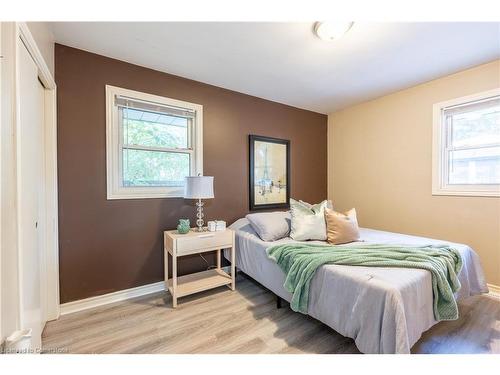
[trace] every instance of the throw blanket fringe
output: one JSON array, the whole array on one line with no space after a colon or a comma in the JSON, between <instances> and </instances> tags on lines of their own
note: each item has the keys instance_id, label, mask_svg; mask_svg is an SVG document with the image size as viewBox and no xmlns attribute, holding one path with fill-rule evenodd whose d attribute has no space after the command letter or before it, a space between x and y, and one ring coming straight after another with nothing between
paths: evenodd
<instances>
[{"instance_id":1,"label":"throw blanket fringe","mask_svg":"<svg viewBox=\"0 0 500 375\"><path fill-rule=\"evenodd\" d=\"M287 244L274 246L267 249L267 255L276 262L286 275L284 288L292 294L291 306L292 310L306 314L308 309L310 281L319 267L325 264L334 264L354 266L410 268L423 269L428 270L432 276L434 316L437 321L444 320L454 320L458 318L458 307L453 294L460 289L458 275L462 267L462 260L459 251L449 246L426 246L414 247L402 245L369 244L343 245L324 245L300 243Z\"/></svg>"}]
</instances>

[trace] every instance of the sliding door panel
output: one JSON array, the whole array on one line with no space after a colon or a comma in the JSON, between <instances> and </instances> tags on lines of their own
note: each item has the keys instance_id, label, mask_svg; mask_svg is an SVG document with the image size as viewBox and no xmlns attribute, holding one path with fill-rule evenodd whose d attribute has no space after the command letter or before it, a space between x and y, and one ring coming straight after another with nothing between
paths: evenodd
<instances>
[{"instance_id":1,"label":"sliding door panel","mask_svg":"<svg viewBox=\"0 0 500 375\"><path fill-rule=\"evenodd\" d=\"M32 58L23 43L19 39L18 44L18 66L19 118L17 139L18 173L18 187L19 221L18 232L20 249L19 258L20 284L20 323L22 329L32 329L32 347L35 351L41 347L41 334L45 321L44 316L46 287L43 282L45 269L43 253L44 249L44 234L43 209L44 196L43 169L44 165L43 161L44 91L38 79L38 70Z\"/></svg>"}]
</instances>

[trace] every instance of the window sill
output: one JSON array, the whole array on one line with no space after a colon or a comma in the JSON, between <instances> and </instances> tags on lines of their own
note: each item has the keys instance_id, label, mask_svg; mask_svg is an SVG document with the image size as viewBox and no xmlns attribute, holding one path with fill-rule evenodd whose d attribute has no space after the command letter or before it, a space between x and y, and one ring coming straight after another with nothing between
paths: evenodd
<instances>
[{"instance_id":1,"label":"window sill","mask_svg":"<svg viewBox=\"0 0 500 375\"><path fill-rule=\"evenodd\" d=\"M138 199L158 199L171 198L175 198L179 199L184 197L180 195L173 196L175 195L163 195L165 196L159 195L152 196L150 195L128 195L126 196L120 195L118 196L109 196L108 195L107 200L117 200Z\"/></svg>"},{"instance_id":2,"label":"window sill","mask_svg":"<svg viewBox=\"0 0 500 375\"><path fill-rule=\"evenodd\" d=\"M174 198L183 198L183 191L176 190L172 192L159 191L155 192L135 192L131 191L127 192L113 192L107 191L107 200L111 200L134 199L151 199Z\"/></svg>"},{"instance_id":3,"label":"window sill","mask_svg":"<svg viewBox=\"0 0 500 375\"><path fill-rule=\"evenodd\" d=\"M439 189L437 190L433 190L432 193L433 196L453 196L476 197L500 197L500 191L496 190L486 191L479 191L469 190L471 191Z\"/></svg>"}]
</instances>

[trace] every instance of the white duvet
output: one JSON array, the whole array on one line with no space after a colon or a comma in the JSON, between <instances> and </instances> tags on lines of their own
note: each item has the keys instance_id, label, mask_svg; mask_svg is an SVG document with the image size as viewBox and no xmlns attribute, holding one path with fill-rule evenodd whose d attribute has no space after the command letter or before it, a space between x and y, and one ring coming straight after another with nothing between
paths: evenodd
<instances>
[{"instance_id":1,"label":"white duvet","mask_svg":"<svg viewBox=\"0 0 500 375\"><path fill-rule=\"evenodd\" d=\"M434 318L431 274L427 270L334 265L328 264L320 267L311 281L308 310L308 314L326 324L342 335L353 338L359 350L364 353L410 353L410 348L418 341L422 333L437 323ZM276 263L268 258L265 251L267 247L286 242L296 242L289 238L271 242L262 241L251 227L247 219L240 219L229 227L236 231L236 266L241 270L287 301L291 301L291 294L283 289L285 275ZM360 228L361 239L366 243L419 245L440 244L452 245L460 251L464 266L459 275L461 288L456 295L457 299L488 292L482 269L477 255L469 246L420 237L406 235L369 229Z\"/></svg>"}]
</instances>

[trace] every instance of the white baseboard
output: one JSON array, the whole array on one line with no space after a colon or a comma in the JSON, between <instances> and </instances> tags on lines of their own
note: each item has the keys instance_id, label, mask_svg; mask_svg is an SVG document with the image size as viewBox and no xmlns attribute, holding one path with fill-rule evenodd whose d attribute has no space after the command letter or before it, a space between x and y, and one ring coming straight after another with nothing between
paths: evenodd
<instances>
[{"instance_id":1,"label":"white baseboard","mask_svg":"<svg viewBox=\"0 0 500 375\"><path fill-rule=\"evenodd\" d=\"M489 291L489 295L494 296L492 297L499 298L500 300L500 286L495 285L491 284L487 284Z\"/></svg>"},{"instance_id":2,"label":"white baseboard","mask_svg":"<svg viewBox=\"0 0 500 375\"><path fill-rule=\"evenodd\" d=\"M66 303L60 305L60 315L64 315L112 303L126 300L132 298L138 297L149 294L164 291L165 289L163 281L155 283L141 286L98 296Z\"/></svg>"}]
</instances>

